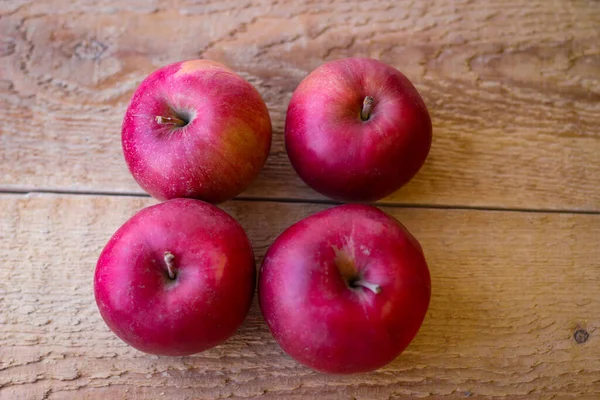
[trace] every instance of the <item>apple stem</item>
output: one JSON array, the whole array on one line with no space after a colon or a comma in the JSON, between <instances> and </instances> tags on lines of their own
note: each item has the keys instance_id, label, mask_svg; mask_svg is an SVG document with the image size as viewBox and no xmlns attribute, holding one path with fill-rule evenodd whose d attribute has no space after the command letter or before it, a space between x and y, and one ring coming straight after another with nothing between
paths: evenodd
<instances>
[{"instance_id":1,"label":"apple stem","mask_svg":"<svg viewBox=\"0 0 600 400\"><path fill-rule=\"evenodd\" d=\"M161 125L173 125L177 127L181 127L186 126L187 122L177 117L170 117L156 116L155 119L156 123L160 124Z\"/></svg>"},{"instance_id":2,"label":"apple stem","mask_svg":"<svg viewBox=\"0 0 600 400\"><path fill-rule=\"evenodd\" d=\"M174 257L174 255L170 252L165 250L164 255L164 260L167 267L168 274L170 279L175 279L175 273L173 269L174 267L173 263Z\"/></svg>"},{"instance_id":3,"label":"apple stem","mask_svg":"<svg viewBox=\"0 0 600 400\"><path fill-rule=\"evenodd\" d=\"M362 107L360 115L361 120L366 121L369 119L370 115L374 102L374 98L370 96L366 96L363 101Z\"/></svg>"},{"instance_id":4,"label":"apple stem","mask_svg":"<svg viewBox=\"0 0 600 400\"><path fill-rule=\"evenodd\" d=\"M353 286L361 286L368 289L372 291L373 293L378 294L381 292L381 288L378 284L374 284L363 280L359 280L354 282L353 281Z\"/></svg>"}]
</instances>

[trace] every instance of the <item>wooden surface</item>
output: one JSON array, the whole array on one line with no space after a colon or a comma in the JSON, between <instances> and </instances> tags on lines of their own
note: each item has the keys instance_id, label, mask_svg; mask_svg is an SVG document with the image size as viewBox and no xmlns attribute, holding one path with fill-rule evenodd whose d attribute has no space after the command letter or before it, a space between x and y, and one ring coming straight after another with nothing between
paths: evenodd
<instances>
[{"instance_id":1,"label":"wooden surface","mask_svg":"<svg viewBox=\"0 0 600 400\"><path fill-rule=\"evenodd\" d=\"M600 236L600 215L581 215L460 210L382 208L403 222L420 239L431 268L433 293L430 309L420 334L401 357L381 371L359 376L328 377L310 371L285 356L270 336L256 303L240 332L222 346L190 358L150 357L128 347L107 330L96 309L91 286L95 261L107 238L128 216L155 200L129 197L52 195L5 195L0 198L2 232L10 238L3 256L0 279L2 324L0 330L0 395L10 398L82 398L85 394L97 398L155 398L162 392L167 398L264 397L383 398L406 395L454 398L493 396L523 397L553 393L565 398L581 398L581 394L600 397L600 350L598 346L600 300L597 240ZM243 224L256 250L258 263L277 234L296 220L327 207L323 205L232 201L223 207ZM573 338L574 332L583 327L591 337L580 345Z\"/></svg>"},{"instance_id":2,"label":"wooden surface","mask_svg":"<svg viewBox=\"0 0 600 400\"><path fill-rule=\"evenodd\" d=\"M378 399L416 397L434 399L491 398L600 399L600 37L600 2L593 0L414 0L343 0L295 2L278 0L0 0L0 254L0 399L199 399L264 397L278 399ZM151 357L138 352L119 341L102 322L93 300L92 279L95 261L109 237L132 213L155 201L144 196L127 171L120 149L120 121L133 90L149 72L170 62L197 57L211 58L229 65L253 83L267 101L274 127L274 142L268 165L255 183L241 197L222 206L244 225L255 247L258 263L272 240L290 224L328 205L294 175L286 156L282 138L285 111L293 89L306 74L324 61L345 56L374 56L397 67L415 83L430 109L434 130L433 150L424 168L409 185L383 201L382 208L405 223L423 245L434 283L431 307L420 333L404 354L386 368L370 374L346 377L326 376L305 369L283 354L268 332L255 303L242 329L228 343L196 356L180 358Z\"/></svg>"},{"instance_id":3,"label":"wooden surface","mask_svg":"<svg viewBox=\"0 0 600 400\"><path fill-rule=\"evenodd\" d=\"M274 144L267 168L244 197L320 199L294 175L285 154L282 137L285 111L293 89L306 74L326 60L347 56L374 56L399 68L417 85L431 111L435 135L431 155L422 172L408 186L385 201L399 203L514 208L600 211L600 141L597 118L600 113L600 2L591 0L516 0L480 1L420 0L411 2L394 0L278 1L274 0L178 1L84 0L4 1L0 9L0 42L2 146L1 187L18 191L34 189L142 193L124 166L118 138L122 116L134 89L147 74L166 63L197 57L213 58L232 67L252 82L266 99L274 125Z\"/></svg>"}]
</instances>

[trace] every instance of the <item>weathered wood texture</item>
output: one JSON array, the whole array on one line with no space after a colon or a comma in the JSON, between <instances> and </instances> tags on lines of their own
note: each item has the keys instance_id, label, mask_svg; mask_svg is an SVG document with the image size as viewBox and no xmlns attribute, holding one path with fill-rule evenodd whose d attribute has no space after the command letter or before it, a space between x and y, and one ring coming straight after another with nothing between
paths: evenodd
<instances>
[{"instance_id":1,"label":"weathered wood texture","mask_svg":"<svg viewBox=\"0 0 600 400\"><path fill-rule=\"evenodd\" d=\"M245 197L320 199L294 175L285 154L282 138L285 111L293 89L306 74L326 60L347 56L374 56L399 68L416 83L431 111L435 137L430 158L421 173L408 186L384 201L397 203L462 205L492 207L600 210L600 2L591 0L497 0L493 1L447 0L394 1L343 0L321 1L233 0L175 0L171 1L113 0L14 0L0 2L0 190L42 189L105 192L141 192L125 168L120 149L120 124L124 108L137 84L152 70L176 60L201 57L215 59L230 65L255 85L267 101L274 124L274 144L267 167Z\"/></svg>"},{"instance_id":2,"label":"weathered wood texture","mask_svg":"<svg viewBox=\"0 0 600 400\"><path fill-rule=\"evenodd\" d=\"M434 399L495 398L600 399L600 248L600 2L591 0L455 0L333 0L327 1L235 0L0 0L0 191L52 190L74 192L141 193L122 161L119 132L122 115L133 90L146 75L162 65L182 59L206 57L228 64L255 85L266 99L274 124L274 145L266 169L243 197L269 199L321 199L295 176L287 159L282 141L285 112L291 93L303 77L324 61L346 56L372 56L394 65L415 82L431 111L435 135L431 155L421 173L405 188L383 201L389 203L523 209L587 210L589 214L383 207L404 222L423 244L432 271L433 291L432 305L420 334L401 357L381 371L359 376L333 377L311 372L283 354L270 335L255 303L242 329L224 345L193 357L161 358L141 354L119 341L102 322L92 298L92 276L96 258L109 236L136 210L153 203L153 199L127 196L0 195L0 399L50 399L263 398L375 399L421 397ZM259 260L278 233L297 220L326 205L238 200L223 205L248 230ZM582 328L590 335L579 345L573 334Z\"/></svg>"},{"instance_id":3,"label":"weathered wood texture","mask_svg":"<svg viewBox=\"0 0 600 400\"><path fill-rule=\"evenodd\" d=\"M95 260L110 235L135 211L155 201L145 198L99 196L1 195L0 231L3 247L0 258L0 399L105 399L208 398L248 398L261 395L270 399L331 398L386 399L411 395L434 399L493 398L600 399L600 252L597 241L600 236L600 215L388 208L383 209L399 219L421 240L432 272L433 295L431 306L421 332L403 355L387 367L375 373L346 377L326 376L309 371L283 354L268 332L255 303L242 329L224 345L195 356L182 358L154 357L137 352L117 339L103 323L93 300L92 281ZM223 206L245 226L260 261L268 245L286 226L326 206L320 205L232 201ZM587 341L578 345L573 336L577 329L584 329L590 334Z\"/></svg>"}]
</instances>

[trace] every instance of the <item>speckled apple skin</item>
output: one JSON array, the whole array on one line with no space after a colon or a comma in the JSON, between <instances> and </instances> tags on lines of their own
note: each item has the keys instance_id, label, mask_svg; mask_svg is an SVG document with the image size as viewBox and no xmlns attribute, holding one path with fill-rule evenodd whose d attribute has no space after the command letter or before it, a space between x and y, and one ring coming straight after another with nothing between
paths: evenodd
<instances>
[{"instance_id":1,"label":"speckled apple skin","mask_svg":"<svg viewBox=\"0 0 600 400\"><path fill-rule=\"evenodd\" d=\"M274 337L285 352L306 366L325 373L346 374L371 371L384 366L393 360L407 347L418 331L425 317L430 300L431 288L430 273L421 247L416 239L396 220L375 207L364 205L342 205L317 213L298 222L283 232L268 249L260 270L258 288L260 309ZM362 286L353 287L348 284L348 276L358 278L380 287L379 294Z\"/></svg>"},{"instance_id":2,"label":"speckled apple skin","mask_svg":"<svg viewBox=\"0 0 600 400\"><path fill-rule=\"evenodd\" d=\"M312 189L336 200L361 202L378 200L391 194L410 181L423 165L429 153L432 140L432 124L426 105L412 83L398 70L375 59L363 58L347 58L326 63L317 68L303 80L293 94L287 112L285 127L285 144L290 161L298 174ZM363 121L360 116L363 102L367 95L375 99L369 119Z\"/></svg>"},{"instance_id":3,"label":"speckled apple skin","mask_svg":"<svg viewBox=\"0 0 600 400\"><path fill-rule=\"evenodd\" d=\"M270 150L272 131L270 118L266 105L258 92L250 83L222 64L208 60L190 60L169 65L159 69L148 76L136 90L126 112L122 126L122 147L126 162L134 178L144 190L159 200L183 197L200 199L212 203L218 203L229 199L242 192L256 177L264 165ZM155 117L185 116L189 123L182 127L159 123Z\"/></svg>"},{"instance_id":4,"label":"speckled apple skin","mask_svg":"<svg viewBox=\"0 0 600 400\"><path fill-rule=\"evenodd\" d=\"M125 342L141 351L153 354L177 356L197 353L222 343L234 333L242 323L250 307L255 288L255 262L251 245L242 227L228 214L215 206L195 199L176 199L142 209L117 230L101 253L95 270L94 285L95 298L101 315L110 329ZM175 279L170 279L164 257L165 251L172 254Z\"/></svg>"}]
</instances>

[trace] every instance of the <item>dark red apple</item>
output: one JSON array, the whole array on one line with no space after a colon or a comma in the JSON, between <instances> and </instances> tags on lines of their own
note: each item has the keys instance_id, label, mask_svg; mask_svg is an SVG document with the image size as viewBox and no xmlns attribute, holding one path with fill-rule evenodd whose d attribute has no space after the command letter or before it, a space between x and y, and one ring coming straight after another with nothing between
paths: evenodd
<instances>
[{"instance_id":1,"label":"dark red apple","mask_svg":"<svg viewBox=\"0 0 600 400\"><path fill-rule=\"evenodd\" d=\"M128 344L144 352L161 355L187 355L199 352L220 344L233 334L242 323L251 304L255 286L255 266L252 248L242 227L227 213L212 205L193 199L174 199L142 210L125 223L112 237L100 255L95 272L94 288L97 305L104 320L112 331Z\"/></svg>"},{"instance_id":2,"label":"dark red apple","mask_svg":"<svg viewBox=\"0 0 600 400\"><path fill-rule=\"evenodd\" d=\"M259 304L265 319L275 339L286 353L307 366L321 372L344 374L371 371L388 364L406 348L418 331L424 319L430 300L430 275L421 247L415 238L396 220L374 207L363 205L343 205L320 212L302 220L284 231L269 248L262 265L259 277Z\"/></svg>"},{"instance_id":3,"label":"dark red apple","mask_svg":"<svg viewBox=\"0 0 600 400\"><path fill-rule=\"evenodd\" d=\"M394 68L374 59L362 58L349 58L326 63L312 72L303 80L295 91L290 102L285 123L285 144L290 161L301 178L313 189L331 198L346 201L376 201L392 193L408 182L421 168L429 152L432 139L432 127L427 108L416 89L404 75Z\"/></svg>"},{"instance_id":4,"label":"dark red apple","mask_svg":"<svg viewBox=\"0 0 600 400\"><path fill-rule=\"evenodd\" d=\"M228 68L218 63L207 60L192 60L172 64L155 71L144 80L136 91L129 105L122 125L122 145L126 162L135 179L143 189L156 198L162 200L181 197L195 198L214 203L225 201L240 193L251 183L261 170L269 153L271 142L271 122L265 103L252 85Z\"/></svg>"}]
</instances>

